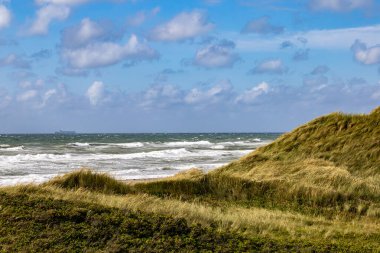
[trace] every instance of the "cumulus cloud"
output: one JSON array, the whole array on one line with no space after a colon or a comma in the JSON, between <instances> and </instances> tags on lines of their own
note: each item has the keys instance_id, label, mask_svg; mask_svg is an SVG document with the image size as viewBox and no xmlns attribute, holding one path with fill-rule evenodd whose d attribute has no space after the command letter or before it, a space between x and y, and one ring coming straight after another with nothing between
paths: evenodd
<instances>
[{"instance_id":1,"label":"cumulus cloud","mask_svg":"<svg viewBox=\"0 0 380 253\"><path fill-rule=\"evenodd\" d=\"M12 67L16 68L27 69L31 67L30 62L26 57L19 55L13 54L9 54L3 58L0 58L0 67Z\"/></svg>"},{"instance_id":2,"label":"cumulus cloud","mask_svg":"<svg viewBox=\"0 0 380 253\"><path fill-rule=\"evenodd\" d=\"M64 48L62 51L62 57L67 63L70 67L79 69L84 68L93 68L106 66L115 64L120 62L124 60L137 60L156 59L158 56L157 52L146 44L139 41L136 35L132 35L126 44L122 45L112 42L102 42L90 44L84 47L76 48L73 49L69 48Z\"/></svg>"},{"instance_id":3,"label":"cumulus cloud","mask_svg":"<svg viewBox=\"0 0 380 253\"><path fill-rule=\"evenodd\" d=\"M160 12L160 7L157 7L149 11L141 11L136 13L135 15L128 18L127 23L130 26L139 26L145 22L148 19L155 16L156 15Z\"/></svg>"},{"instance_id":4,"label":"cumulus cloud","mask_svg":"<svg viewBox=\"0 0 380 253\"><path fill-rule=\"evenodd\" d=\"M102 81L96 81L87 89L86 93L86 97L88 98L91 105L95 106L99 105L104 98L105 94L105 87Z\"/></svg>"},{"instance_id":5,"label":"cumulus cloud","mask_svg":"<svg viewBox=\"0 0 380 253\"><path fill-rule=\"evenodd\" d=\"M264 82L262 82L257 85L257 86L252 87L252 88L245 91L243 93L236 97L235 102L235 103L239 103L250 104L255 101L258 97L269 92L270 87L268 83Z\"/></svg>"},{"instance_id":6,"label":"cumulus cloud","mask_svg":"<svg viewBox=\"0 0 380 253\"><path fill-rule=\"evenodd\" d=\"M223 80L218 83L207 89L204 89L194 88L189 91L184 98L184 102L187 104L194 105L198 105L202 106L210 104L214 104L226 99L226 98L230 98L232 91L233 88L231 82L228 80Z\"/></svg>"},{"instance_id":7,"label":"cumulus cloud","mask_svg":"<svg viewBox=\"0 0 380 253\"><path fill-rule=\"evenodd\" d=\"M28 31L29 34L34 35L40 35L47 34L48 32L49 26L52 21L57 20L61 21L66 19L69 16L70 12L70 8L66 6L62 5L56 5L50 4L40 8L37 12L36 17L32 24L31 25Z\"/></svg>"},{"instance_id":8,"label":"cumulus cloud","mask_svg":"<svg viewBox=\"0 0 380 253\"><path fill-rule=\"evenodd\" d=\"M232 67L240 58L237 53L234 53L233 50L235 47L235 43L231 41L226 40L222 40L217 43L212 44L202 48L197 51L193 62L195 65L207 68L221 68Z\"/></svg>"},{"instance_id":9,"label":"cumulus cloud","mask_svg":"<svg viewBox=\"0 0 380 253\"><path fill-rule=\"evenodd\" d=\"M288 69L283 63L280 59L268 59L260 62L248 73L253 74L283 74L287 72L289 70Z\"/></svg>"},{"instance_id":10,"label":"cumulus cloud","mask_svg":"<svg viewBox=\"0 0 380 253\"><path fill-rule=\"evenodd\" d=\"M111 23L102 22L104 23L95 22L88 18L83 18L80 23L71 27L65 29L62 33L61 41L63 47L70 48L82 47L90 43L97 41L113 41L121 38L123 33L119 32Z\"/></svg>"},{"instance_id":11,"label":"cumulus cloud","mask_svg":"<svg viewBox=\"0 0 380 253\"><path fill-rule=\"evenodd\" d=\"M122 62L133 65L137 62L144 60L151 60L159 58L159 54L144 41L140 41L136 35L132 34L125 43L120 43L124 36L123 32L115 27L112 23L106 22L97 22L85 17L79 24L69 27L62 32L60 48L60 55L65 66L57 68L57 73L70 76L85 76L89 73L85 69L104 67Z\"/></svg>"},{"instance_id":12,"label":"cumulus cloud","mask_svg":"<svg viewBox=\"0 0 380 253\"><path fill-rule=\"evenodd\" d=\"M143 93L138 105L146 109L157 108L165 108L173 105L177 105L181 103L183 98L183 92L176 86L168 84L162 85L153 85L144 92Z\"/></svg>"},{"instance_id":13,"label":"cumulus cloud","mask_svg":"<svg viewBox=\"0 0 380 253\"><path fill-rule=\"evenodd\" d=\"M53 109L57 106L66 104L66 106L73 106L74 104L70 97L75 97L72 94L68 97L68 93L64 84L53 78L45 79L34 77L30 77L19 81L18 85L18 89L14 97L16 102L13 106L24 106L24 108L41 110L48 108L49 110ZM76 103L75 106L79 106ZM49 84L48 86L45 84Z\"/></svg>"},{"instance_id":14,"label":"cumulus cloud","mask_svg":"<svg viewBox=\"0 0 380 253\"><path fill-rule=\"evenodd\" d=\"M312 10L321 11L325 10L339 12L349 11L357 9L366 9L372 6L373 4L373 0L312 0L308 3Z\"/></svg>"},{"instance_id":15,"label":"cumulus cloud","mask_svg":"<svg viewBox=\"0 0 380 253\"><path fill-rule=\"evenodd\" d=\"M351 47L351 51L353 52L354 58L357 62L367 65L377 64L380 63L380 45L376 45L371 47L367 47L367 45L359 40L356 40L352 46Z\"/></svg>"},{"instance_id":16,"label":"cumulus cloud","mask_svg":"<svg viewBox=\"0 0 380 253\"><path fill-rule=\"evenodd\" d=\"M267 17L261 17L261 18L249 21L242 30L242 33L254 33L267 35L268 34L280 34L284 32L284 27L280 26L273 25L269 23L269 18Z\"/></svg>"},{"instance_id":17,"label":"cumulus cloud","mask_svg":"<svg viewBox=\"0 0 380 253\"><path fill-rule=\"evenodd\" d=\"M45 107L50 99L55 95L57 94L57 90L55 89L50 89L45 92L44 93L42 97L42 102L40 106L41 107Z\"/></svg>"},{"instance_id":18,"label":"cumulus cloud","mask_svg":"<svg viewBox=\"0 0 380 253\"><path fill-rule=\"evenodd\" d=\"M67 19L71 12L72 7L78 5L92 1L94 0L35 0L35 3L40 6L36 13L36 17L28 29L27 33L31 35L42 35L47 34L50 24L54 21L62 21Z\"/></svg>"},{"instance_id":19,"label":"cumulus cloud","mask_svg":"<svg viewBox=\"0 0 380 253\"><path fill-rule=\"evenodd\" d=\"M206 16L204 12L196 11L190 12L182 12L169 21L154 28L150 33L150 37L152 40L163 41L178 41L183 40L190 39L208 32L215 26L208 21Z\"/></svg>"},{"instance_id":20,"label":"cumulus cloud","mask_svg":"<svg viewBox=\"0 0 380 253\"><path fill-rule=\"evenodd\" d=\"M62 38L62 41L65 47L73 47L82 46L92 41L92 40L101 36L105 33L105 29L95 22L94 22L88 18L84 18L79 24L64 30Z\"/></svg>"},{"instance_id":21,"label":"cumulus cloud","mask_svg":"<svg viewBox=\"0 0 380 253\"><path fill-rule=\"evenodd\" d=\"M12 17L10 10L5 6L6 5L0 4L0 29L2 29L9 26L9 25L11 21L11 15Z\"/></svg>"}]
</instances>

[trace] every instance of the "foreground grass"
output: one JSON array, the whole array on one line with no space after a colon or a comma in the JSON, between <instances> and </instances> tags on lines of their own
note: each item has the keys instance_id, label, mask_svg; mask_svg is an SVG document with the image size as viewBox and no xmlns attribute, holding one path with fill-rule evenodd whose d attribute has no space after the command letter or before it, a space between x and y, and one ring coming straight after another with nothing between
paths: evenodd
<instances>
[{"instance_id":1,"label":"foreground grass","mask_svg":"<svg viewBox=\"0 0 380 253\"><path fill-rule=\"evenodd\" d=\"M189 226L184 219L179 219L163 216L106 207L100 205L88 204L76 201L72 202L54 199L33 197L23 194L9 194L0 192L0 203L2 210L0 217L0 251L5 252L37 251L42 252L118 252L122 251L135 252L165 252L177 250L188 251L206 250L211 251L230 252L236 250L241 251L257 248L270 248L283 247L283 245L268 241L249 239L230 233L219 233L213 227L204 228L200 226Z\"/></svg>"},{"instance_id":2,"label":"foreground grass","mask_svg":"<svg viewBox=\"0 0 380 253\"><path fill-rule=\"evenodd\" d=\"M193 203L172 199L163 199L147 195L113 195L97 193L83 190L69 191L49 186L23 186L0 189L1 214L0 219L0 249L5 252L14 251L99 251L116 252L120 251L139 252L197 251L226 252L258 251L269 252L294 252L301 251L326 252L330 251L341 252L369 252L380 250L379 241L379 224L369 220L362 219L352 221L328 220L321 217L309 217L288 212L272 211L258 208L224 207L214 207L200 203Z\"/></svg>"}]
</instances>

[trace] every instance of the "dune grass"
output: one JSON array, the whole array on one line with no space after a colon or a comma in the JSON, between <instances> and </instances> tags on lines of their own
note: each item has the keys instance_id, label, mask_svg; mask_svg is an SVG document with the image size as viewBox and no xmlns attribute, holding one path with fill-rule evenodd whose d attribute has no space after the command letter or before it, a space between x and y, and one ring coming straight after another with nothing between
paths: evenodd
<instances>
[{"instance_id":1,"label":"dune grass","mask_svg":"<svg viewBox=\"0 0 380 253\"><path fill-rule=\"evenodd\" d=\"M143 252L141 245L149 244L149 250L158 251L168 247L167 241L175 245L173 250L195 251L199 249L224 252L254 250L268 252L334 252L380 252L380 107L368 115L347 115L336 113L318 118L282 136L274 142L253 152L242 158L227 165L208 173L193 169L168 178L145 182L123 183L105 174L97 173L85 169L64 175L39 186L21 186L0 188L7 201L0 205L3 225L2 235L6 235L6 241L10 247L20 245L11 240L5 218L10 217L9 210L4 217L3 204L12 210L14 204L9 197L22 198L21 204L28 200L47 202L63 201L73 208L99 208L108 212L129 212L140 217L133 224L152 216L170 220L170 224L180 223L185 232L176 230L171 236L161 232L156 220L150 221L151 230L148 234L157 234L162 242L157 244L135 235L128 235L124 242L137 252ZM103 249L111 245L120 250L118 238L125 236L118 226L124 222L121 217L118 223L112 225L109 231L118 235L111 238L101 237L104 243L98 247L79 241L83 249ZM199 238L193 234L192 230L201 231L205 234ZM66 223L62 220L57 231ZM52 210L62 208L53 204ZM190 245L199 239L201 244ZM218 238L213 240L208 237Z\"/></svg>"},{"instance_id":2,"label":"dune grass","mask_svg":"<svg viewBox=\"0 0 380 253\"><path fill-rule=\"evenodd\" d=\"M186 221L187 226L191 228L197 227L206 233L205 237L222 235L241 245L246 245L240 248L235 244L236 251L244 251L255 247L267 252L286 251L307 251L312 249L316 252L325 252L330 250L346 252L353 251L371 252L375 250L380 250L379 240L380 236L379 225L380 220L369 217L364 217L347 221L338 217L331 219L320 216L311 216L289 211L272 210L253 207L246 208L234 205L213 206L201 201L185 201L173 198L161 198L145 194L133 194L119 195L98 193L80 188L69 191L58 187L50 186L20 186L16 187L1 188L0 193L8 195L8 199L0 205L8 211L2 212L2 218L8 219L10 214L18 216L15 212L13 203L9 204L13 209L6 209L7 201L23 197L17 204L17 209L24 204L31 208L29 201L37 201L41 204L40 209L30 216L30 219L44 220L50 218L52 223L55 217L60 217L57 212L55 204L46 204L45 201L49 203L67 203L72 209L65 211L66 218L61 217L62 221L70 220L80 212L86 217L86 213L95 208L105 209L109 208L137 214L146 217L165 217L169 219ZM47 213L35 213L40 211L42 206ZM229 252L233 249L227 247L225 252ZM83 207L88 211L82 211ZM207 230L212 234L206 234ZM260 246L254 245L258 242ZM217 251L224 251L213 248ZM221 243L215 241L211 243ZM178 230L176 233L181 234Z\"/></svg>"}]
</instances>

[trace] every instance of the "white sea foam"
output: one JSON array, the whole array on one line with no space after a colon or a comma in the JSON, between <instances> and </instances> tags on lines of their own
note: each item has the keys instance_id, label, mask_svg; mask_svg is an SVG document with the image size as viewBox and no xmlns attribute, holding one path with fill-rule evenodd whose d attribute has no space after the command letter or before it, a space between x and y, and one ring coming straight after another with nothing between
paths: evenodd
<instances>
[{"instance_id":1,"label":"white sea foam","mask_svg":"<svg viewBox=\"0 0 380 253\"><path fill-rule=\"evenodd\" d=\"M191 168L197 168L207 171L221 166L248 153L252 150L269 142L258 138L237 138L230 141L216 138L209 141L200 135L198 137L177 142L172 139L168 142L160 141L156 139L141 139L141 141L129 142L125 139L118 143L110 143L104 139L75 139L70 143L62 144L58 142L47 145L36 146L34 142L30 145L22 143L28 148L16 144L10 145L8 141L0 145L0 185L8 185L33 182L38 183L43 182L58 174L63 174L82 167L88 167L98 171L109 173L119 179L137 179L166 177Z\"/></svg>"},{"instance_id":2,"label":"white sea foam","mask_svg":"<svg viewBox=\"0 0 380 253\"><path fill-rule=\"evenodd\" d=\"M211 142L207 141L196 141L192 142L186 141L180 141L176 142L166 142L162 144L162 145L170 147L177 147L194 146L205 146L214 145Z\"/></svg>"},{"instance_id":3,"label":"white sea foam","mask_svg":"<svg viewBox=\"0 0 380 253\"><path fill-rule=\"evenodd\" d=\"M26 161L46 161L50 162L71 161L77 161L100 160L125 159L146 158L174 158L186 156L191 155L196 155L183 148L178 149L171 149L158 151L144 152L124 154L69 154L71 153L63 154L46 154L48 153L40 154L19 154L12 156L0 156L0 162L16 163Z\"/></svg>"},{"instance_id":4,"label":"white sea foam","mask_svg":"<svg viewBox=\"0 0 380 253\"><path fill-rule=\"evenodd\" d=\"M247 147L251 147L253 148L257 147L262 146L268 143L269 142L260 141L262 140L258 141L253 140L253 142L251 141L244 141L228 142L224 142L218 143L221 145L233 147L240 146Z\"/></svg>"},{"instance_id":5,"label":"white sea foam","mask_svg":"<svg viewBox=\"0 0 380 253\"><path fill-rule=\"evenodd\" d=\"M56 174L27 174L29 175L9 176L0 176L0 186L15 185L19 184L36 183L36 184L44 182L58 175Z\"/></svg>"},{"instance_id":6,"label":"white sea foam","mask_svg":"<svg viewBox=\"0 0 380 253\"><path fill-rule=\"evenodd\" d=\"M76 143L71 143L67 144L68 146L81 147L88 147L91 145L88 143L74 142Z\"/></svg>"},{"instance_id":7,"label":"white sea foam","mask_svg":"<svg viewBox=\"0 0 380 253\"><path fill-rule=\"evenodd\" d=\"M144 143L140 142L133 142L129 143L118 143L106 144L110 146L115 146L125 148L130 148L143 147L144 145Z\"/></svg>"},{"instance_id":8,"label":"white sea foam","mask_svg":"<svg viewBox=\"0 0 380 253\"><path fill-rule=\"evenodd\" d=\"M209 148L219 150L225 149L225 146L223 145L218 144L220 145L214 145Z\"/></svg>"},{"instance_id":9,"label":"white sea foam","mask_svg":"<svg viewBox=\"0 0 380 253\"><path fill-rule=\"evenodd\" d=\"M112 147L129 148L135 148L142 147L145 145L141 142L122 143L90 143L74 142L76 143L71 143L67 144L67 146L72 147L79 147L83 148L83 147L87 148L91 147L92 148L108 148Z\"/></svg>"},{"instance_id":10,"label":"white sea foam","mask_svg":"<svg viewBox=\"0 0 380 253\"><path fill-rule=\"evenodd\" d=\"M9 145L1 145L0 147L0 151L19 151L24 150L25 147L23 146L10 147Z\"/></svg>"}]
</instances>

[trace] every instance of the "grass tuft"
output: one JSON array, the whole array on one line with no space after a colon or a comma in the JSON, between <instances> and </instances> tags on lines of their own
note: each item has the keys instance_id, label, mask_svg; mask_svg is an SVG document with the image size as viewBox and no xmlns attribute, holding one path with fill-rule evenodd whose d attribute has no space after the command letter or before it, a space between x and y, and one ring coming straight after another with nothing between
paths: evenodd
<instances>
[{"instance_id":1,"label":"grass tuft","mask_svg":"<svg viewBox=\"0 0 380 253\"><path fill-rule=\"evenodd\" d=\"M89 190L103 193L114 194L125 194L131 192L129 186L124 183L119 181L108 175L104 173L95 173L88 169L82 169L54 178L45 184L47 185L51 185L60 187L68 189L74 189L83 188Z\"/></svg>"}]
</instances>

